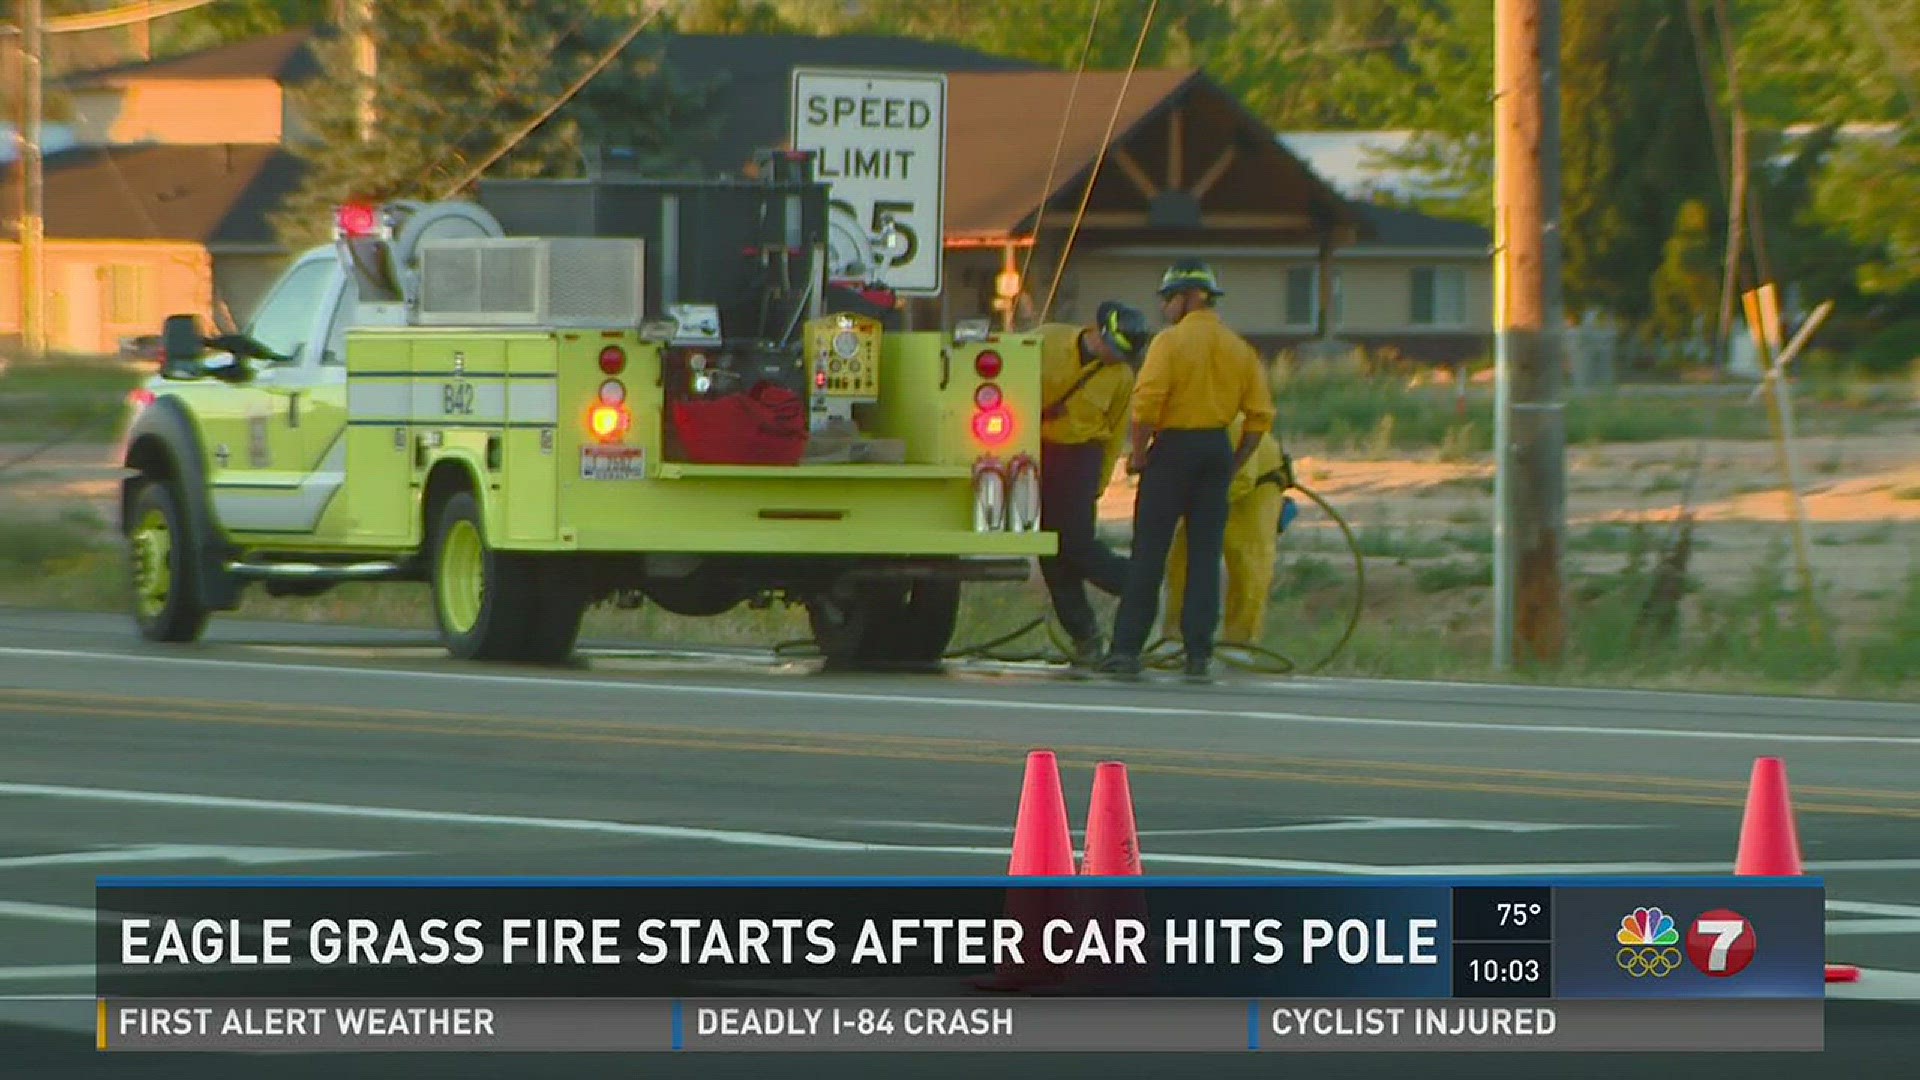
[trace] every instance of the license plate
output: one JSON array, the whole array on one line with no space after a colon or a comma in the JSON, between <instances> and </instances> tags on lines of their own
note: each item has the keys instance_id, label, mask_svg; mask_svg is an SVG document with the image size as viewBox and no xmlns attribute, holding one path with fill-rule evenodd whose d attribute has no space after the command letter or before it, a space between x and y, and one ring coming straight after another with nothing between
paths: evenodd
<instances>
[{"instance_id":1,"label":"license plate","mask_svg":"<svg viewBox=\"0 0 1920 1080\"><path fill-rule=\"evenodd\" d=\"M583 480L623 480L642 479L645 475L643 450L637 449L614 449L594 447L583 447L581 453L580 475Z\"/></svg>"}]
</instances>

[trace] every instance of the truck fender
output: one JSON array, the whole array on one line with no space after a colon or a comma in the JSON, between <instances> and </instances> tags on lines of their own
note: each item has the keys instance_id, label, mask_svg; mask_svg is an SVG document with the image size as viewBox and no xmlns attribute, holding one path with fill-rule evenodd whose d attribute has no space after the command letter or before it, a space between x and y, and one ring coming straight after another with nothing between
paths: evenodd
<instances>
[{"instance_id":1,"label":"truck fender","mask_svg":"<svg viewBox=\"0 0 1920 1080\"><path fill-rule=\"evenodd\" d=\"M497 546L500 540L498 494L486 479L488 474L480 455L464 447L448 447L429 461L415 515L420 532L416 541L422 557L428 556L438 509L435 504L442 496L462 487L472 492L479 506L483 534L489 544Z\"/></svg>"},{"instance_id":2,"label":"truck fender","mask_svg":"<svg viewBox=\"0 0 1920 1080\"><path fill-rule=\"evenodd\" d=\"M141 412L129 429L122 465L135 473L122 479L120 499L121 528L124 533L129 521L134 490L139 480L148 475L171 478L200 564L198 576L203 603L213 610L232 610L238 606L241 584L225 571L229 547L213 510L202 447L196 427L185 408L172 396L160 396Z\"/></svg>"}]
</instances>

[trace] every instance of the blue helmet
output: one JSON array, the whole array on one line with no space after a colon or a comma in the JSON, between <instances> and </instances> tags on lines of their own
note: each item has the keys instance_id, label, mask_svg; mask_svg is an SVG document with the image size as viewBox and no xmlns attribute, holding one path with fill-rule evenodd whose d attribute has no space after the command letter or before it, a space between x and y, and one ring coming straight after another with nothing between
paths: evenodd
<instances>
[{"instance_id":1,"label":"blue helmet","mask_svg":"<svg viewBox=\"0 0 1920 1080\"><path fill-rule=\"evenodd\" d=\"M1116 301L1104 301L1096 312L1096 331L1120 355L1129 361L1136 359L1145 348L1151 333L1144 315L1138 309Z\"/></svg>"}]
</instances>

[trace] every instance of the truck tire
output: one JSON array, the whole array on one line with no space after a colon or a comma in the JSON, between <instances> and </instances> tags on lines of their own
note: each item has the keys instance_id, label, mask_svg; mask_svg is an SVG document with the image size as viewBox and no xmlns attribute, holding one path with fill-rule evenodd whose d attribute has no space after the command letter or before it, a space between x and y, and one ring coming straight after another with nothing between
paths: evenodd
<instances>
[{"instance_id":1,"label":"truck tire","mask_svg":"<svg viewBox=\"0 0 1920 1080\"><path fill-rule=\"evenodd\" d=\"M581 577L565 559L552 557L536 557L532 566L535 584L522 659L535 662L556 663L569 659L573 654L588 602L588 596Z\"/></svg>"},{"instance_id":2,"label":"truck tire","mask_svg":"<svg viewBox=\"0 0 1920 1080\"><path fill-rule=\"evenodd\" d=\"M538 607L534 567L527 560L500 553L487 545L477 502L471 492L462 490L450 496L442 506L432 532L429 574L437 623L447 650L457 659L508 660L521 658L527 649L529 634Z\"/></svg>"},{"instance_id":3,"label":"truck tire","mask_svg":"<svg viewBox=\"0 0 1920 1080\"><path fill-rule=\"evenodd\" d=\"M207 625L210 612L201 600L197 544L181 508L182 504L171 482L149 478L141 480L130 502L125 527L131 565L133 615L142 637L152 641L174 643L197 641Z\"/></svg>"},{"instance_id":4,"label":"truck tire","mask_svg":"<svg viewBox=\"0 0 1920 1080\"><path fill-rule=\"evenodd\" d=\"M815 641L830 667L853 665L931 665L940 663L956 626L960 591L957 582L924 580L913 584L878 583L861 586L841 596L811 599L806 606Z\"/></svg>"},{"instance_id":5,"label":"truck tire","mask_svg":"<svg viewBox=\"0 0 1920 1080\"><path fill-rule=\"evenodd\" d=\"M926 665L937 664L943 659L957 626L961 587L958 581L927 578L916 581L906 595L902 596L889 612L885 621L890 624L883 637L886 659L907 664Z\"/></svg>"}]
</instances>

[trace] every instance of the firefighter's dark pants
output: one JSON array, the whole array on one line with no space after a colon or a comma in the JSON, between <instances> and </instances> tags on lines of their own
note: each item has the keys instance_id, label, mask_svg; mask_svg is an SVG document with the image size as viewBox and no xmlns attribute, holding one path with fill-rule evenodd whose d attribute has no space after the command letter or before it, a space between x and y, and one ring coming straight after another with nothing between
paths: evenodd
<instances>
[{"instance_id":1,"label":"firefighter's dark pants","mask_svg":"<svg viewBox=\"0 0 1920 1080\"><path fill-rule=\"evenodd\" d=\"M1235 470L1235 455L1226 428L1197 430L1168 429L1157 434L1142 470L1136 500L1129 574L1115 623L1111 654L1138 658L1157 616L1166 563L1177 525L1184 519L1187 539L1186 590L1181 619L1185 653L1191 661L1211 658L1221 603L1221 562L1229 507L1227 495Z\"/></svg>"},{"instance_id":2,"label":"firefighter's dark pants","mask_svg":"<svg viewBox=\"0 0 1920 1080\"><path fill-rule=\"evenodd\" d=\"M1041 448L1041 528L1058 534L1058 554L1038 561L1060 624L1077 644L1092 638L1098 633L1098 623L1084 588L1089 584L1118 597L1127 583L1128 562L1099 540L1096 532L1097 504L1109 478L1101 474L1105 453L1100 443L1063 444L1043 442Z\"/></svg>"}]
</instances>

